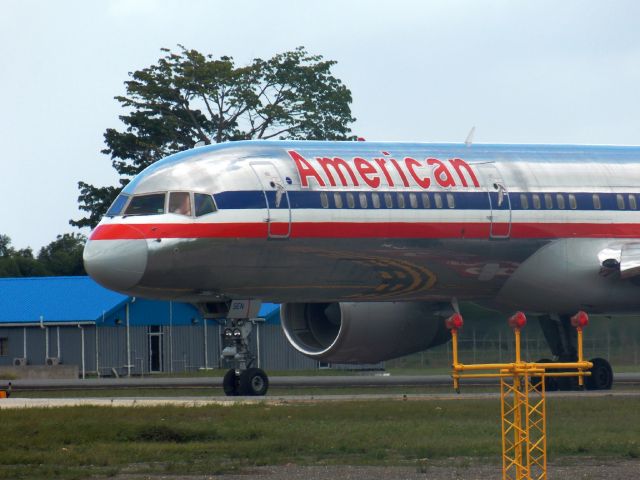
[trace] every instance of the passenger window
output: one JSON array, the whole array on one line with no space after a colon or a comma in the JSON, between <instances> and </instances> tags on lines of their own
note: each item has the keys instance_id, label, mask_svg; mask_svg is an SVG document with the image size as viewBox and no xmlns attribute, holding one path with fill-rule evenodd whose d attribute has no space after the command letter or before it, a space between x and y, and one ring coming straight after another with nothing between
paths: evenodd
<instances>
[{"instance_id":1,"label":"passenger window","mask_svg":"<svg viewBox=\"0 0 640 480\"><path fill-rule=\"evenodd\" d=\"M600 198L598 194L593 194L593 197L592 195L594 209L601 209L601 203Z\"/></svg>"},{"instance_id":2,"label":"passenger window","mask_svg":"<svg viewBox=\"0 0 640 480\"><path fill-rule=\"evenodd\" d=\"M537 194L533 194L532 197L533 205L534 209L540 209L541 207L541 200L539 195Z\"/></svg>"},{"instance_id":3,"label":"passenger window","mask_svg":"<svg viewBox=\"0 0 640 480\"><path fill-rule=\"evenodd\" d=\"M574 194L569 194L569 202L570 208L574 210L577 209L577 203L576 198Z\"/></svg>"},{"instance_id":4,"label":"passenger window","mask_svg":"<svg viewBox=\"0 0 640 480\"><path fill-rule=\"evenodd\" d=\"M380 201L379 194L377 193L372 193L372 204L375 209L380 208Z\"/></svg>"},{"instance_id":5,"label":"passenger window","mask_svg":"<svg viewBox=\"0 0 640 480\"><path fill-rule=\"evenodd\" d=\"M130 197L129 195L123 194L119 194L108 210L106 216L112 217L120 215Z\"/></svg>"},{"instance_id":6,"label":"passenger window","mask_svg":"<svg viewBox=\"0 0 640 480\"><path fill-rule=\"evenodd\" d=\"M384 199L386 207L389 208L393 208L393 201L392 197L390 193L385 193L384 195Z\"/></svg>"},{"instance_id":7,"label":"passenger window","mask_svg":"<svg viewBox=\"0 0 640 480\"><path fill-rule=\"evenodd\" d=\"M557 194L556 197L557 204L559 209L565 209L565 199L563 195L561 194Z\"/></svg>"},{"instance_id":8,"label":"passenger window","mask_svg":"<svg viewBox=\"0 0 640 480\"><path fill-rule=\"evenodd\" d=\"M160 194L149 194L133 196L125 212L125 215L155 215L164 213L165 201L166 193L162 193Z\"/></svg>"},{"instance_id":9,"label":"passenger window","mask_svg":"<svg viewBox=\"0 0 640 480\"><path fill-rule=\"evenodd\" d=\"M636 210L637 208L637 200L635 196L636 195L629 194L628 196L629 208L633 210Z\"/></svg>"},{"instance_id":10,"label":"passenger window","mask_svg":"<svg viewBox=\"0 0 640 480\"><path fill-rule=\"evenodd\" d=\"M449 193L446 194L447 204L449 208L455 208L455 199L453 194Z\"/></svg>"},{"instance_id":11,"label":"passenger window","mask_svg":"<svg viewBox=\"0 0 640 480\"><path fill-rule=\"evenodd\" d=\"M430 198L428 193L422 193L421 196L423 207L424 208L431 208L430 205Z\"/></svg>"},{"instance_id":12,"label":"passenger window","mask_svg":"<svg viewBox=\"0 0 640 480\"><path fill-rule=\"evenodd\" d=\"M621 194L617 194L616 197L617 205L619 210L623 210L625 209L625 205L624 198Z\"/></svg>"},{"instance_id":13,"label":"passenger window","mask_svg":"<svg viewBox=\"0 0 640 480\"><path fill-rule=\"evenodd\" d=\"M552 209L553 207L553 202L551 194L544 194L544 198L545 206L546 209Z\"/></svg>"},{"instance_id":14,"label":"passenger window","mask_svg":"<svg viewBox=\"0 0 640 480\"><path fill-rule=\"evenodd\" d=\"M322 208L328 208L329 206L328 197L326 192L321 192L320 195L321 204Z\"/></svg>"},{"instance_id":15,"label":"passenger window","mask_svg":"<svg viewBox=\"0 0 640 480\"><path fill-rule=\"evenodd\" d=\"M341 194L339 192L335 192L334 195L334 201L336 208L341 208L343 207L343 203Z\"/></svg>"},{"instance_id":16,"label":"passenger window","mask_svg":"<svg viewBox=\"0 0 640 480\"><path fill-rule=\"evenodd\" d=\"M194 197L195 210L196 218L216 211L216 207L211 195L196 193L195 192Z\"/></svg>"},{"instance_id":17,"label":"passenger window","mask_svg":"<svg viewBox=\"0 0 640 480\"><path fill-rule=\"evenodd\" d=\"M346 195L347 199L347 206L350 208L355 208L355 199L353 193L348 192Z\"/></svg>"},{"instance_id":18,"label":"passenger window","mask_svg":"<svg viewBox=\"0 0 640 480\"><path fill-rule=\"evenodd\" d=\"M405 208L405 201L404 194L402 193L398 193L397 195L397 199L398 207L401 208Z\"/></svg>"},{"instance_id":19,"label":"passenger window","mask_svg":"<svg viewBox=\"0 0 640 480\"><path fill-rule=\"evenodd\" d=\"M443 207L443 203L441 194L439 193L435 193L434 195L434 199L436 208L441 208Z\"/></svg>"},{"instance_id":20,"label":"passenger window","mask_svg":"<svg viewBox=\"0 0 640 480\"><path fill-rule=\"evenodd\" d=\"M187 192L171 192L169 200L169 212L182 215L191 216L191 207L190 194Z\"/></svg>"},{"instance_id":21,"label":"passenger window","mask_svg":"<svg viewBox=\"0 0 640 480\"><path fill-rule=\"evenodd\" d=\"M520 198L521 208L524 209L528 209L529 207L528 202L528 198L526 194L520 194Z\"/></svg>"},{"instance_id":22,"label":"passenger window","mask_svg":"<svg viewBox=\"0 0 640 480\"><path fill-rule=\"evenodd\" d=\"M359 196L360 207L363 208L367 208L367 197L365 193L360 193Z\"/></svg>"},{"instance_id":23,"label":"passenger window","mask_svg":"<svg viewBox=\"0 0 640 480\"><path fill-rule=\"evenodd\" d=\"M411 208L418 208L418 206L417 197L415 193L410 193L409 195L409 199Z\"/></svg>"}]
</instances>

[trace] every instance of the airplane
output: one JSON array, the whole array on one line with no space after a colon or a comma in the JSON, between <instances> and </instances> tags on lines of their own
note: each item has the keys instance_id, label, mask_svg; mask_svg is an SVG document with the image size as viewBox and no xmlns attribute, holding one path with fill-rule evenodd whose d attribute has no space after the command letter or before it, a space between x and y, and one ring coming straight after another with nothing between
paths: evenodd
<instances>
[{"instance_id":1,"label":"airplane","mask_svg":"<svg viewBox=\"0 0 640 480\"><path fill-rule=\"evenodd\" d=\"M100 285L129 295L194 303L208 318L225 319L223 356L234 363L222 380L226 395L264 395L268 388L268 375L256 367L248 344L256 308L263 301L280 303L283 334L295 349L313 359L338 363L373 363L432 348L451 339L443 321L467 301L502 312L518 310L537 316L553 356L563 362L576 359L575 333L568 320L580 309L591 314L630 314L640 310L640 147L603 146L350 142L346 141L247 141L202 146L166 157L143 170L122 191L90 236L84 251L85 269ZM611 389L613 374L609 362L597 357L586 387L593 389Z\"/></svg>"}]
</instances>

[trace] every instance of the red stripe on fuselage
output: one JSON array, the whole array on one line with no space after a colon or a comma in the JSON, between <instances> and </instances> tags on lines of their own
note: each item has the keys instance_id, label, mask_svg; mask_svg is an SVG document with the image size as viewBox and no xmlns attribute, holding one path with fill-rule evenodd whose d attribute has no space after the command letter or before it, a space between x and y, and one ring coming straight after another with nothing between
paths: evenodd
<instances>
[{"instance_id":1,"label":"red stripe on fuselage","mask_svg":"<svg viewBox=\"0 0 640 480\"><path fill-rule=\"evenodd\" d=\"M432 239L455 238L483 239L489 238L490 224L484 223L400 223L328 222L301 222L292 224L290 238L417 238ZM267 223L199 223L197 224L107 224L98 226L91 234L90 240L177 238L266 238L268 234ZM567 238L640 238L640 225L627 223L602 224L584 223L512 223L510 237L516 239ZM509 224L494 224L494 232L506 232ZM275 223L271 225L272 231L280 226L286 231L287 223Z\"/></svg>"}]
</instances>

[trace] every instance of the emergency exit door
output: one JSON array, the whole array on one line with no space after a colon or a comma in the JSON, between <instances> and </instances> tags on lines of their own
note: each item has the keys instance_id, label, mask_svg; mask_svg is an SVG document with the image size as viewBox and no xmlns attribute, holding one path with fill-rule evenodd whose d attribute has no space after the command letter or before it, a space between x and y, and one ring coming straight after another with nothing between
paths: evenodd
<instances>
[{"instance_id":1,"label":"emergency exit door","mask_svg":"<svg viewBox=\"0 0 640 480\"><path fill-rule=\"evenodd\" d=\"M486 163L484 164L476 164L482 175L483 179L483 185L488 195L489 207L489 215L487 216L490 223L489 234L489 238L496 239L506 239L510 237L511 230L512 214L510 198L508 189L496 165L492 163Z\"/></svg>"},{"instance_id":2,"label":"emergency exit door","mask_svg":"<svg viewBox=\"0 0 640 480\"><path fill-rule=\"evenodd\" d=\"M264 194L266 209L266 216L264 220L268 224L267 234L268 238L289 238L291 231L291 212L288 193L286 187L286 183L273 163L266 161L262 162L252 162L251 166L259 181Z\"/></svg>"}]
</instances>

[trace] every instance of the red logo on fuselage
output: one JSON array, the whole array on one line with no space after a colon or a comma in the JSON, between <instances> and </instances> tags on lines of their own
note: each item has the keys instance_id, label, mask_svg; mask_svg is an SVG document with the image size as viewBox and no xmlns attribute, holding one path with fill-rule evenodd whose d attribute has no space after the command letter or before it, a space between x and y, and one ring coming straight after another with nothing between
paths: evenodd
<instances>
[{"instance_id":1,"label":"red logo on fuselage","mask_svg":"<svg viewBox=\"0 0 640 480\"><path fill-rule=\"evenodd\" d=\"M338 157L316 157L312 159L307 159L293 149L287 152L296 164L302 188L310 188L312 180L319 187L357 187L363 184L374 189L381 187L419 187L423 189L428 189L434 185L442 188L463 187L480 187L476 174L470 165L461 159L455 158L444 161L434 158L427 158L420 160L410 157L405 157L401 160L391 158L389 152L381 152L384 156L370 160L360 157L354 157L348 160Z\"/></svg>"}]
</instances>

